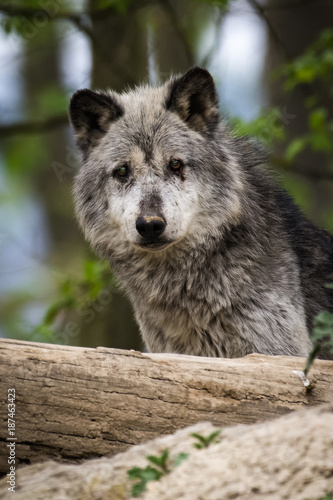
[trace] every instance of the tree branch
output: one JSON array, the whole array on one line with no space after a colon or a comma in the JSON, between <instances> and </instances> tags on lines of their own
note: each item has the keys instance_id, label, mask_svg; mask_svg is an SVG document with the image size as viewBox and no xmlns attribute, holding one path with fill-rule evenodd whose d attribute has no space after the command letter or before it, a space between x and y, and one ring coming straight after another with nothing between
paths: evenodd
<instances>
[{"instance_id":1,"label":"tree branch","mask_svg":"<svg viewBox=\"0 0 333 500\"><path fill-rule=\"evenodd\" d=\"M193 55L193 52L180 24L177 14L174 9L169 0L161 0L161 4L169 18L178 36L181 41L185 51L189 63L192 67L195 63L195 59Z\"/></svg>"},{"instance_id":2,"label":"tree branch","mask_svg":"<svg viewBox=\"0 0 333 500\"><path fill-rule=\"evenodd\" d=\"M333 182L333 172L327 171L323 172L303 164L299 163L293 161L292 163L285 159L280 157L275 156L271 156L270 159L271 164L284 171L300 175L304 177L309 178L320 181L321 180L325 180Z\"/></svg>"},{"instance_id":3,"label":"tree branch","mask_svg":"<svg viewBox=\"0 0 333 500\"><path fill-rule=\"evenodd\" d=\"M33 18L37 14L45 14L48 18L58 20L68 20L72 21L77 22L81 20L82 16L88 16L92 19L100 18L105 16L107 14L115 14L119 11L112 6L107 7L89 11L85 12L61 11L55 11L51 12L41 7L40 9L33 9L28 7L12 5L6 5L0 4L0 12L6 15L14 17L20 17Z\"/></svg>"},{"instance_id":4,"label":"tree branch","mask_svg":"<svg viewBox=\"0 0 333 500\"><path fill-rule=\"evenodd\" d=\"M32 18L37 14L44 14L51 19L58 20L67 20L75 22L76 24L82 22L83 17L87 16L94 20L105 18L106 15L115 15L119 14L119 10L113 6L108 6L81 12L69 11L54 11L52 12L42 7L39 9L21 6L4 4L0 4L0 13L14 17L21 17ZM133 0L129 6L127 11L132 11L146 6L155 2L155 0Z\"/></svg>"},{"instance_id":5,"label":"tree branch","mask_svg":"<svg viewBox=\"0 0 333 500\"><path fill-rule=\"evenodd\" d=\"M255 0L249 0L249 2L257 12L264 20L273 39L283 52L284 56L285 56L286 60L290 60L291 58L288 51L286 47L282 41L274 27L266 13L266 8L262 6Z\"/></svg>"},{"instance_id":6,"label":"tree branch","mask_svg":"<svg viewBox=\"0 0 333 500\"><path fill-rule=\"evenodd\" d=\"M0 139L20 134L29 135L27 134L43 133L68 124L68 116L67 115L60 115L47 118L48 119L33 121L25 121L20 123L16 123L8 125L0 125ZM294 162L291 163L284 158L272 155L270 161L272 165L282 170L316 180L327 180L333 183L333 172L323 172L300 163Z\"/></svg>"},{"instance_id":7,"label":"tree branch","mask_svg":"<svg viewBox=\"0 0 333 500\"><path fill-rule=\"evenodd\" d=\"M65 115L60 115L47 118L47 119L35 121L24 121L20 123L16 123L8 125L0 125L0 138L4 138L19 134L26 134L43 133L58 127L63 126L68 124L68 118L67 114Z\"/></svg>"},{"instance_id":8,"label":"tree branch","mask_svg":"<svg viewBox=\"0 0 333 500\"><path fill-rule=\"evenodd\" d=\"M34 16L39 15L44 15L50 20L66 20L72 23L90 39L92 45L103 60L109 64L109 53L100 44L93 31L91 28L89 21L97 21L113 15L120 15L119 10L113 6L102 7L102 8L79 12L67 11L54 11L48 10L42 7L39 9L33 9L28 7L12 5L6 5L0 4L0 14L2 13L8 16L28 18L33 20ZM134 0L127 6L127 12L131 12L155 3L158 0ZM124 71L124 69L118 65L117 71L124 73L124 79L128 79L129 73ZM115 65L114 60L112 65Z\"/></svg>"},{"instance_id":9,"label":"tree branch","mask_svg":"<svg viewBox=\"0 0 333 500\"><path fill-rule=\"evenodd\" d=\"M331 5L331 0L295 0L291 1L289 0L288 3L283 4L279 3L274 5L265 5L262 7L264 11L270 12L270 11L274 12L275 11L290 10L299 7L304 7L304 6L312 4L317 6L318 3L330 3Z\"/></svg>"}]
</instances>

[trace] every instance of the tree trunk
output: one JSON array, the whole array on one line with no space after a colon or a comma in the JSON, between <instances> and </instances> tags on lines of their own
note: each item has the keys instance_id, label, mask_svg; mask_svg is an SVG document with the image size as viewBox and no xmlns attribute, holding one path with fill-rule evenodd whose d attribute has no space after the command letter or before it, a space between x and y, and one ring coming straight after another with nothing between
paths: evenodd
<instances>
[{"instance_id":1,"label":"tree trunk","mask_svg":"<svg viewBox=\"0 0 333 500\"><path fill-rule=\"evenodd\" d=\"M7 422L8 394L14 393L8 389L15 389L15 419L16 465L51 459L71 461L121 452L131 446L204 420L220 426L253 423L266 420L303 407L333 401L333 361L317 360L309 373L310 386L306 387L297 372L303 370L305 363L303 358L250 355L240 359L204 358L191 356L166 354L142 354L138 352L103 348L92 349L0 339L0 388L2 420L0 463L0 473L7 473L9 431Z\"/></svg>"}]
</instances>

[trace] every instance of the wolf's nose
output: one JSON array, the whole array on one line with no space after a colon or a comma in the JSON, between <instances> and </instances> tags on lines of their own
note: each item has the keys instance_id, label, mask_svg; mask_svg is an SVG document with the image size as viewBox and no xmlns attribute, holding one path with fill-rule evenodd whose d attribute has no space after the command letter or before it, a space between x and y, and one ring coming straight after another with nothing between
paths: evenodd
<instances>
[{"instance_id":1,"label":"wolf's nose","mask_svg":"<svg viewBox=\"0 0 333 500\"><path fill-rule=\"evenodd\" d=\"M162 217L158 216L139 216L136 222L136 228L139 234L144 238L148 240L153 240L161 235L164 231L166 226L166 222Z\"/></svg>"}]
</instances>

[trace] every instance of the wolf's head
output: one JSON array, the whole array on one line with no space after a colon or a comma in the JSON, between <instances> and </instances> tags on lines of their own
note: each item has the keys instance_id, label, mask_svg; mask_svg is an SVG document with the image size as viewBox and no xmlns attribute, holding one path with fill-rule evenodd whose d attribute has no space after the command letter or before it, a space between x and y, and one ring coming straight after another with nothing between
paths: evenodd
<instances>
[{"instance_id":1,"label":"wolf's head","mask_svg":"<svg viewBox=\"0 0 333 500\"><path fill-rule=\"evenodd\" d=\"M76 178L74 191L77 216L87 238L99 253L106 256L113 252L123 253L130 248L145 252L160 252L174 244L178 244L194 238L202 243L220 227L236 220L240 210L239 193L242 188L238 166L228 146L228 135L220 124L217 92L211 75L205 69L193 68L181 77L173 78L159 88L141 87L122 94L111 92L95 92L86 89L77 91L73 96L70 105L70 117L78 147L82 154L82 167Z\"/></svg>"}]
</instances>

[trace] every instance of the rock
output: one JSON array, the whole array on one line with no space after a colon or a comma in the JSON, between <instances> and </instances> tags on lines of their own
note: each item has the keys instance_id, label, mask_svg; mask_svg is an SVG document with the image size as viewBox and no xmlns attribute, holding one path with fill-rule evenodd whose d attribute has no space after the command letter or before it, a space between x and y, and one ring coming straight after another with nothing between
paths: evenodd
<instances>
[{"instance_id":1,"label":"rock","mask_svg":"<svg viewBox=\"0 0 333 500\"><path fill-rule=\"evenodd\" d=\"M142 445L136 446L111 458L87 460L80 464L67 464L50 461L21 468L17 471L15 500L125 500L131 498L131 488L134 482L128 478L127 471L135 466L143 468L148 465L147 455L160 456L163 450L169 449L169 464L181 453L189 453L188 458L172 471L157 481L147 482L147 489L139 498L143 500L250 500L254 499L281 500L321 500L333 491L333 404L300 411L261 424L240 425L223 429L220 434L209 447L198 450L193 447L193 443L198 441L190 434L194 432L206 437L217 428L209 423L200 423L178 431L172 435L161 437ZM4 500L13 499L12 493L7 490L7 477L0 481L0 498Z\"/></svg>"}]
</instances>

